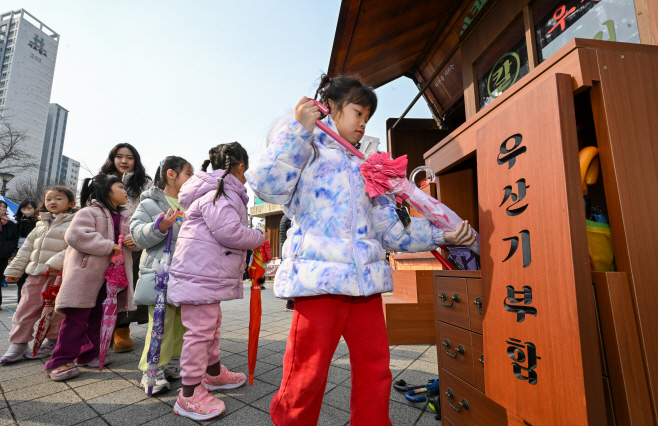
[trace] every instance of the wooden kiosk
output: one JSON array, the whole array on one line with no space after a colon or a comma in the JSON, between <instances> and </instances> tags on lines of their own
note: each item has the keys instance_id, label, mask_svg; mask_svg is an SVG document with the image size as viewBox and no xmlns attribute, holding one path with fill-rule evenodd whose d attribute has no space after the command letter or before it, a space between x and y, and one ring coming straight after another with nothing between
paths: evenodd
<instances>
[{"instance_id":1,"label":"wooden kiosk","mask_svg":"<svg viewBox=\"0 0 658 426\"><path fill-rule=\"evenodd\" d=\"M442 395L443 422L447 425L658 425L658 227L652 215L658 208L658 62L658 0L587 0L557 1L501 0L381 2L370 0L343 0L328 73L358 73L376 88L403 75L414 79L436 120L394 119L388 121L389 149L394 157L408 153L411 169L427 163L437 175L437 197L475 225L481 236L481 271L426 271L431 276L434 328ZM587 189L589 202L608 216L617 271L592 271L578 152L589 146L599 148L601 178Z\"/></svg>"}]
</instances>

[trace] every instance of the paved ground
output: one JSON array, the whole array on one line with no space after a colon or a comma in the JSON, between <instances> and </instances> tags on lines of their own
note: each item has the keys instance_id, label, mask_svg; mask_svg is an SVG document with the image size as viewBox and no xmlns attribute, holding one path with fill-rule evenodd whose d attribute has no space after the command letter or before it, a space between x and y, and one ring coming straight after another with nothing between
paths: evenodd
<instances>
[{"instance_id":1,"label":"paved ground","mask_svg":"<svg viewBox=\"0 0 658 426\"><path fill-rule=\"evenodd\" d=\"M172 413L180 381L173 382L171 391L150 399L138 384L142 374L137 369L138 360L144 345L145 326L132 327L132 335L135 340L135 351L131 353L113 354L114 362L102 372L85 368L80 376L66 382L53 382L44 374L42 360L24 361L8 366L0 366L0 425L107 425L127 426L148 425L190 425L197 423ZM268 410L274 392L278 389L282 375L282 359L292 314L284 311L285 302L275 298L269 288L263 292L263 322L260 336L256 376L253 387L246 386L216 395L226 402L227 412L213 421L198 424L239 425L270 425ZM245 299L224 303L221 343L222 363L232 370L247 373L247 349L249 306L249 290L245 286ZM349 421L350 367L347 346L341 341L336 351L330 370L319 425L347 425ZM411 346L391 346L391 368L394 380L402 378L411 383L423 383L436 374L436 351L434 346L415 345ZM411 404L392 389L390 414L393 425L440 425L425 404ZM8 333L11 327L11 313L6 309L15 306L16 286L2 288L4 302L0 317L0 350L3 354L8 346Z\"/></svg>"}]
</instances>

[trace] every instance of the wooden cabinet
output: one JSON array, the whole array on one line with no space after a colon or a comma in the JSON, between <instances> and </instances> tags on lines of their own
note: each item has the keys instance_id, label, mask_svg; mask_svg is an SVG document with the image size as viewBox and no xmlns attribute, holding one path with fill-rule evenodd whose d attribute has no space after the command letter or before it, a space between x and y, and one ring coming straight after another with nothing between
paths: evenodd
<instances>
[{"instance_id":1,"label":"wooden cabinet","mask_svg":"<svg viewBox=\"0 0 658 426\"><path fill-rule=\"evenodd\" d=\"M486 397L486 395L449 372L443 369L441 373L441 386L442 394L441 398L442 414L456 426L472 426L485 425L489 426L508 425L506 410Z\"/></svg>"}]
</instances>

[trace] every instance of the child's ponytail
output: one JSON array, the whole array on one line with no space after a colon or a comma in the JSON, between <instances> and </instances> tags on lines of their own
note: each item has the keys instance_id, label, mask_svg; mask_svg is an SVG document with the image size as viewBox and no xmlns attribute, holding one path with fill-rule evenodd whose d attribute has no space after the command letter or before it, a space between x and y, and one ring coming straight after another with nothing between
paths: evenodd
<instances>
[{"instance_id":1,"label":"child's ponytail","mask_svg":"<svg viewBox=\"0 0 658 426\"><path fill-rule=\"evenodd\" d=\"M234 168L240 164L245 164L245 171L249 166L248 152L237 142L230 142L232 143L218 145L210 149L209 154L209 159L204 161L202 168L203 171L207 171L207 166L212 165L213 170L223 170L225 171L218 183L217 191L213 200L213 205L218 200L220 196L225 195L224 188L224 179Z\"/></svg>"},{"instance_id":2,"label":"child's ponytail","mask_svg":"<svg viewBox=\"0 0 658 426\"><path fill-rule=\"evenodd\" d=\"M83 181L83 185L80 194L80 203L82 208L93 206L93 200L95 200L111 211L118 211L123 207L121 206L113 208L110 199L111 188L114 183L122 183L121 179L114 175L108 175L100 174L92 178L87 178Z\"/></svg>"}]
</instances>

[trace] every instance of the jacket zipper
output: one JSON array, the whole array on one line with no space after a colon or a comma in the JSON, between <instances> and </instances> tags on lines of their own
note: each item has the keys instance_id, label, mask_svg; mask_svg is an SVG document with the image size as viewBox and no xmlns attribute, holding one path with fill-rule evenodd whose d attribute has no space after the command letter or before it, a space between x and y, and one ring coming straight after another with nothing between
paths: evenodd
<instances>
[{"instance_id":1,"label":"jacket zipper","mask_svg":"<svg viewBox=\"0 0 658 426\"><path fill-rule=\"evenodd\" d=\"M356 242L357 226L358 219L356 202L355 197L355 187L352 172L352 168L350 160L350 154L345 151L348 172L348 176L350 187L350 200L352 212L351 226L352 234L352 241L353 253L355 260L357 271L357 285L360 295L365 295L363 288L362 265L360 257L358 253Z\"/></svg>"}]
</instances>

